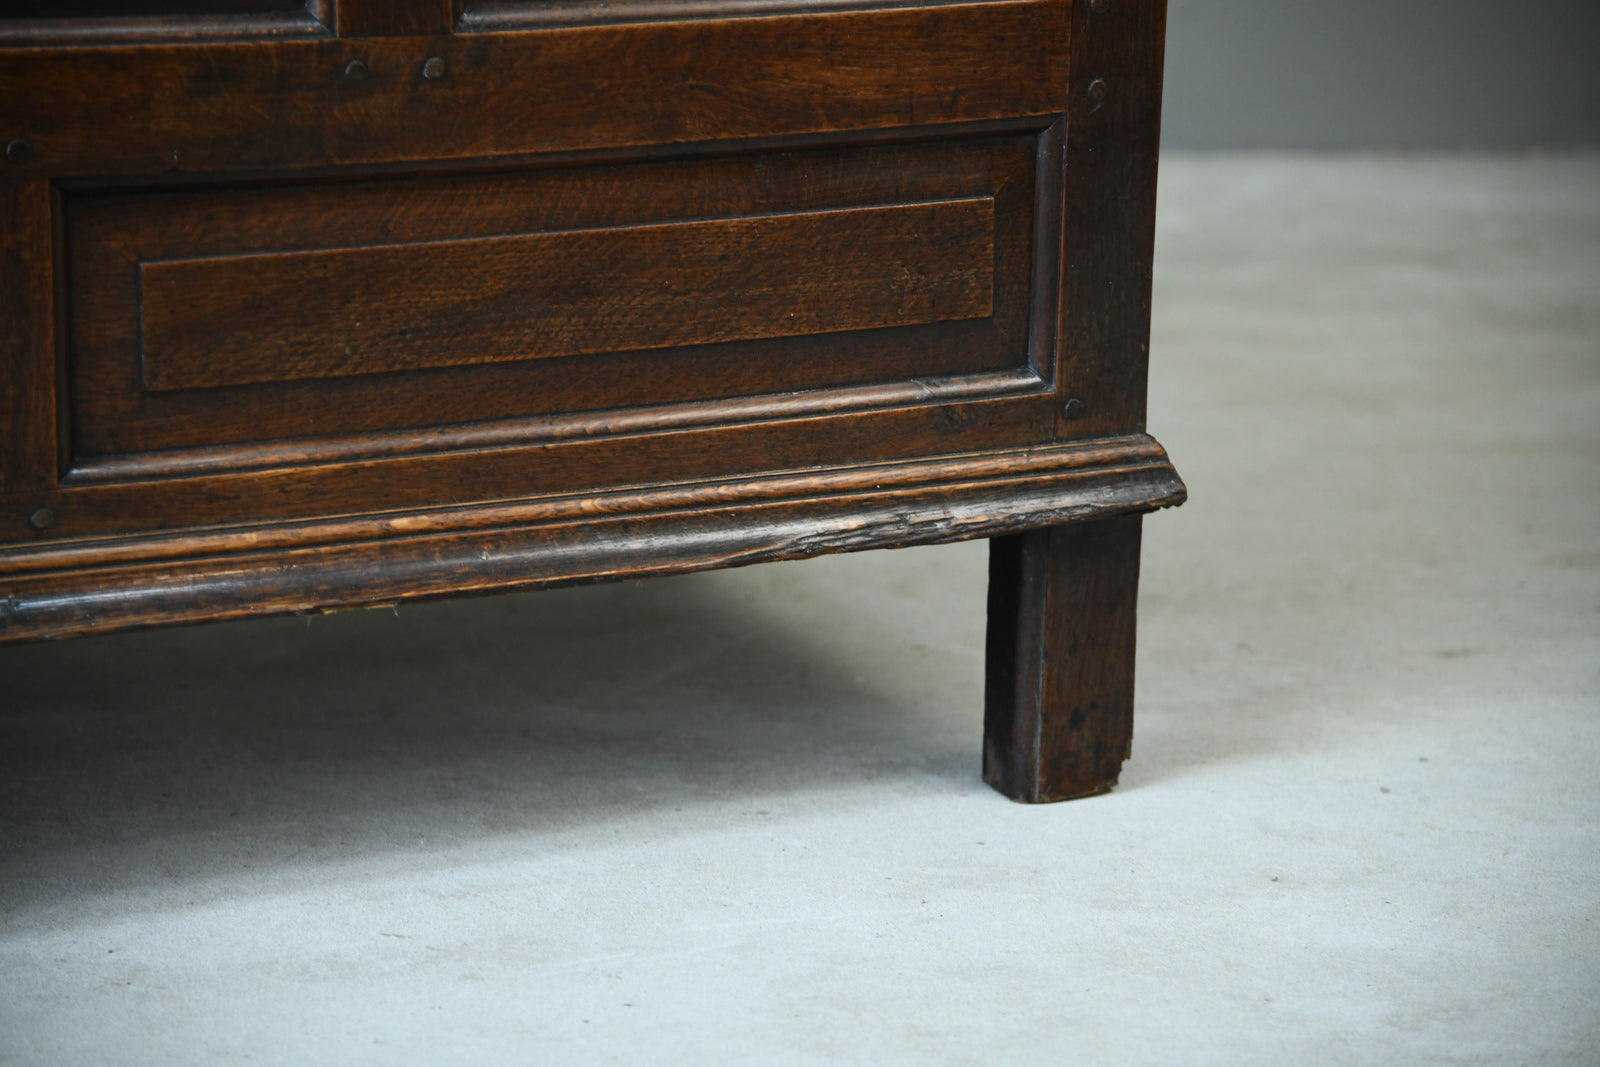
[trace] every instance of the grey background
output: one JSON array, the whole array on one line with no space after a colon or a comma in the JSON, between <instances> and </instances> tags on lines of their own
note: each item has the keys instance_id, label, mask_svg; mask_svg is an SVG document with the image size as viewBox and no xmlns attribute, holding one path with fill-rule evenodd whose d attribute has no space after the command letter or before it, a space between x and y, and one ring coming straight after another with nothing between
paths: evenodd
<instances>
[{"instance_id":1,"label":"grey background","mask_svg":"<svg viewBox=\"0 0 1600 1067\"><path fill-rule=\"evenodd\" d=\"M1170 0L1163 147L1175 149L1282 148L1555 148L1600 145L1600 0Z\"/></svg>"}]
</instances>

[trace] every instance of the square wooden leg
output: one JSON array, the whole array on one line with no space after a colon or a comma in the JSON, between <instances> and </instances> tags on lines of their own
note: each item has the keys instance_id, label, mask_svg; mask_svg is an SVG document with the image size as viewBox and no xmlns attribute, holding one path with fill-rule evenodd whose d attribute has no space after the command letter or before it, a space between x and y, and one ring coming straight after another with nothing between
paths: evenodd
<instances>
[{"instance_id":1,"label":"square wooden leg","mask_svg":"<svg viewBox=\"0 0 1600 1067\"><path fill-rule=\"evenodd\" d=\"M1131 747L1137 586L1140 554L1141 515L1045 528L991 541L988 605L984 762L984 780L1015 801L1034 803L1064 800L1105 792L1114 786Z\"/></svg>"}]
</instances>

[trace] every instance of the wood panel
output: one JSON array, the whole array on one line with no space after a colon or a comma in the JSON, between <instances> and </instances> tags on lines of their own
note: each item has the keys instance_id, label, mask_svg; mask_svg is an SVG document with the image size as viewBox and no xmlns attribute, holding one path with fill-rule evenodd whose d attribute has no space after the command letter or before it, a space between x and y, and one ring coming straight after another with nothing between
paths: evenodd
<instances>
[{"instance_id":1,"label":"wood panel","mask_svg":"<svg viewBox=\"0 0 1600 1067\"><path fill-rule=\"evenodd\" d=\"M398 245L143 263L140 276L144 387L157 392L694 345L989 317L993 309L994 212L991 198Z\"/></svg>"},{"instance_id":2,"label":"wood panel","mask_svg":"<svg viewBox=\"0 0 1600 1067\"><path fill-rule=\"evenodd\" d=\"M181 175L435 161L921 126L1059 114L1066 106L1067 0L1024 0L934 7L592 27L437 38L380 37L142 46L77 52L48 48L19 50L0 64L0 128L34 146L31 171L54 176ZM423 66L433 57L443 64L440 77L424 77ZM104 101L118 101L118 122L105 122Z\"/></svg>"},{"instance_id":3,"label":"wood panel","mask_svg":"<svg viewBox=\"0 0 1600 1067\"><path fill-rule=\"evenodd\" d=\"M1034 169L1041 136L1025 132L904 144L849 146L421 179L185 189L74 191L65 201L72 320L73 468L119 455L453 426L509 419L1027 369L1053 348L1051 321L1041 331L1036 305L1054 303L1030 276L1038 208ZM508 261L491 269L472 250L528 247L505 238L535 233L548 277L532 280ZM700 252L699 284L679 252L711 232L745 244ZM284 286L264 286L232 265L286 263ZM540 290L565 313L530 308ZM396 255L381 277L362 271Z\"/></svg>"}]
</instances>

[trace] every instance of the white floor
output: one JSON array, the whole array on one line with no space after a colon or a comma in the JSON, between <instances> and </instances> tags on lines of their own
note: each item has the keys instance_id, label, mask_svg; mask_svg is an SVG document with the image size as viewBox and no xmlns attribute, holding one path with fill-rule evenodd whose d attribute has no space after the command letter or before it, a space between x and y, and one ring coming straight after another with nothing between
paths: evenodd
<instances>
[{"instance_id":1,"label":"white floor","mask_svg":"<svg viewBox=\"0 0 1600 1067\"><path fill-rule=\"evenodd\" d=\"M1164 167L1150 422L1190 482L1191 504L1147 520L1137 746L1116 794L1042 809L1009 804L978 782L984 545L852 556L640 584L371 613L207 627L0 650L0 1055L14 1063L454 1063L1363 1064L1600 1062L1600 158L1169 157Z\"/></svg>"}]
</instances>

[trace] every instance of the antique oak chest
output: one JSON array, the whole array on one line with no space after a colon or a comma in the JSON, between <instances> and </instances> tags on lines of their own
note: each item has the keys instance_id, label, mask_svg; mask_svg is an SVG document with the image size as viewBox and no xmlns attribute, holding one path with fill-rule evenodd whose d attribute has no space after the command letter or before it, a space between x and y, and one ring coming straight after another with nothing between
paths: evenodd
<instances>
[{"instance_id":1,"label":"antique oak chest","mask_svg":"<svg viewBox=\"0 0 1600 1067\"><path fill-rule=\"evenodd\" d=\"M1141 513L1181 502L1184 486L1143 425L1164 0L15 0L0 7L0 640L14 641L638 577L852 550L992 537L984 777L1012 798L1040 801L1097 793L1114 784L1131 737L1135 605Z\"/></svg>"}]
</instances>

